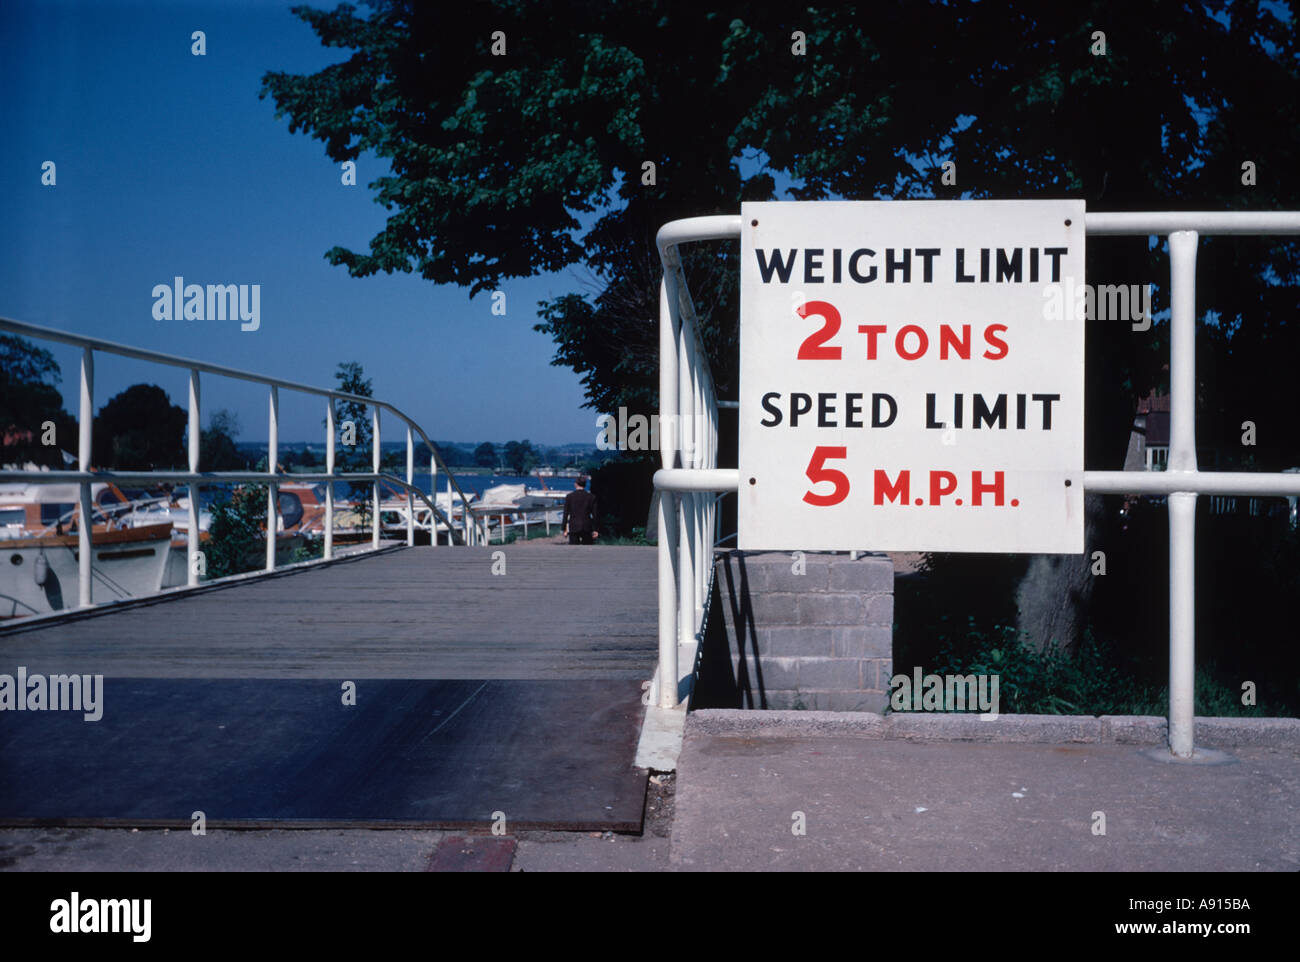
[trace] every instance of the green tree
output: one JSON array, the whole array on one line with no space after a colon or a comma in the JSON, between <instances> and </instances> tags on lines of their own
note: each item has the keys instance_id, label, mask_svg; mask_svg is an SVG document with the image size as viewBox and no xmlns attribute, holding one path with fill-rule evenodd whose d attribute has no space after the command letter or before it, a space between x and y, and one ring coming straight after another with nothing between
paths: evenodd
<instances>
[{"instance_id":1,"label":"green tree","mask_svg":"<svg viewBox=\"0 0 1300 962\"><path fill-rule=\"evenodd\" d=\"M93 437L93 458L95 466L104 469L139 470L160 470L188 467L184 439L188 421L187 413L180 407L170 403L170 398L160 386L148 384L135 384L111 398L100 410L95 419Z\"/></svg>"},{"instance_id":2,"label":"green tree","mask_svg":"<svg viewBox=\"0 0 1300 962\"><path fill-rule=\"evenodd\" d=\"M336 447L337 468L349 472L370 472L373 467L371 446L373 433L369 406L359 401L339 401L336 405L336 428L339 433L340 442ZM373 397L372 381L364 376L362 365L357 362L343 362L338 365L335 376L341 392L362 397ZM354 503L362 525L369 525L372 513L373 486L367 482L349 483L347 499ZM348 421L352 424L351 437L355 439L355 445L342 444L349 436L346 426Z\"/></svg>"},{"instance_id":3,"label":"green tree","mask_svg":"<svg viewBox=\"0 0 1300 962\"><path fill-rule=\"evenodd\" d=\"M369 471L372 466L371 442L373 433L369 406L360 401L337 401L335 410L336 426L339 442L336 448L336 461L341 469L351 471ZM338 365L335 376L340 392L363 397L373 397L372 381L364 376L362 365L356 362L343 362ZM350 421L353 430L349 433L345 426ZM342 443L349 439L356 439L354 444Z\"/></svg>"},{"instance_id":4,"label":"green tree","mask_svg":"<svg viewBox=\"0 0 1300 962\"><path fill-rule=\"evenodd\" d=\"M227 409L221 409L210 413L208 429L200 432L200 471L235 471L248 469L248 459L239 451L235 441L241 430L236 413Z\"/></svg>"},{"instance_id":5,"label":"green tree","mask_svg":"<svg viewBox=\"0 0 1300 962\"><path fill-rule=\"evenodd\" d=\"M495 446L489 442L483 442L474 450L474 462L477 466L487 468L495 468L498 462L497 452Z\"/></svg>"},{"instance_id":6,"label":"green tree","mask_svg":"<svg viewBox=\"0 0 1300 962\"><path fill-rule=\"evenodd\" d=\"M356 53L314 74L267 73L262 88L293 131L308 130L337 162L372 150L393 168L370 185L389 218L364 253L334 246L325 256L354 275L417 270L427 279L488 291L505 279L585 264L593 276L588 291L564 294L543 306L541 327L557 339L556 361L581 373L590 404L608 412L624 401L635 412L654 404L658 267L653 232L672 217L735 211L740 200L773 198L778 174L792 179L795 197L1084 197L1092 209L1296 207L1298 185L1283 175L1243 190L1240 166L1247 154L1283 172L1300 160L1300 99L1259 94L1297 89L1296 18L1266 3L1182 5L1153 18L1141 5L886 1L866 7L769 6L738 2L702 5L578 3L561 19L545 4L508 0L446 8L399 0L378 0L364 17L347 3L329 11L294 8L327 45ZM1234 325L1253 306L1244 353L1279 368L1279 352L1257 348L1275 335L1290 346L1299 335L1282 329L1300 290L1293 240L1208 240L1207 249L1230 259L1204 287L1197 303ZM1166 346L1161 330L1142 337L1101 324L1089 328L1089 466L1116 467L1122 460L1135 399L1160 381ZM738 268L733 244L688 255L686 269L696 296L719 391L734 398ZM1157 281L1168 275L1163 255L1140 238L1089 244L1089 278L1106 282ZM1294 449L1300 424L1276 404L1277 442ZM939 184L939 164L948 157L960 161L957 187ZM506 57L490 56L491 34L500 28L512 42ZM1093 23L1109 31L1106 55L1094 55ZM806 31L805 54L792 53L792 31ZM643 184L644 162L657 162L656 184ZM1088 136L1061 137L1063 122Z\"/></svg>"},{"instance_id":7,"label":"green tree","mask_svg":"<svg viewBox=\"0 0 1300 962\"><path fill-rule=\"evenodd\" d=\"M504 448L503 459L514 475L525 475L538 464L538 454L529 440L507 442Z\"/></svg>"},{"instance_id":8,"label":"green tree","mask_svg":"<svg viewBox=\"0 0 1300 962\"><path fill-rule=\"evenodd\" d=\"M50 352L16 336L0 333L0 464L23 464L29 461L58 468L65 467L60 450L76 451L77 446L77 421L63 409L62 397L57 387L61 379L60 368ZM47 425L52 423L54 445L45 445L42 440L49 436Z\"/></svg>"}]
</instances>

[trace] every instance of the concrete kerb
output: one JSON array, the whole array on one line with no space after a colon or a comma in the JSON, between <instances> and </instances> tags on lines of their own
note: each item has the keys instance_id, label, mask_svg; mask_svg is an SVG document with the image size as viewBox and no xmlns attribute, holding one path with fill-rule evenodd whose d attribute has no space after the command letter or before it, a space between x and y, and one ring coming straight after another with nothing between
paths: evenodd
<instances>
[{"instance_id":1,"label":"concrete kerb","mask_svg":"<svg viewBox=\"0 0 1300 962\"><path fill-rule=\"evenodd\" d=\"M854 736L871 739L1061 744L1108 744L1152 746L1167 744L1167 719L1155 716L1114 716L1002 715L986 721L977 714L874 713L782 710L701 709L690 713L686 721L686 734L774 737L823 736ZM1221 748L1262 747L1300 751L1300 718L1196 717L1196 745Z\"/></svg>"}]
</instances>

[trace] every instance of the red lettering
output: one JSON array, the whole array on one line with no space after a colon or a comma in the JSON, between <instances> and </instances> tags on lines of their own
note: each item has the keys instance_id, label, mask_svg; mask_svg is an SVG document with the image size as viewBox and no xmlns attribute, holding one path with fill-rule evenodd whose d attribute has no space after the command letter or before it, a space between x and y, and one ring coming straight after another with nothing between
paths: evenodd
<instances>
[{"instance_id":1,"label":"red lettering","mask_svg":"<svg viewBox=\"0 0 1300 962\"><path fill-rule=\"evenodd\" d=\"M923 329L916 325L907 325L900 329L896 337L896 350L900 357L907 360L914 360L924 355L928 349L929 343L928 337ZM911 332L915 332L918 338L918 349L910 354L906 349L906 337Z\"/></svg>"},{"instance_id":2,"label":"red lettering","mask_svg":"<svg viewBox=\"0 0 1300 962\"><path fill-rule=\"evenodd\" d=\"M803 341L797 354L797 359L819 359L840 360L842 352L840 347L825 344L838 332L841 322L841 317L837 309L831 304L821 301L811 301L796 309L800 317L819 316L825 318L823 326Z\"/></svg>"},{"instance_id":3,"label":"red lettering","mask_svg":"<svg viewBox=\"0 0 1300 962\"><path fill-rule=\"evenodd\" d=\"M940 330L940 358L944 360L948 359L948 350L951 346L959 357L963 359L971 359L971 325L962 325L961 341L957 339L954 329L948 325L943 325Z\"/></svg>"},{"instance_id":4,"label":"red lettering","mask_svg":"<svg viewBox=\"0 0 1300 962\"><path fill-rule=\"evenodd\" d=\"M939 505L943 496L954 493L958 485L956 475L946 471L930 471L930 505Z\"/></svg>"},{"instance_id":5,"label":"red lettering","mask_svg":"<svg viewBox=\"0 0 1300 962\"><path fill-rule=\"evenodd\" d=\"M887 472L881 469L876 469L874 473L874 505L882 505L886 497L892 502L899 502L903 505L909 504L910 484L910 472L905 469L900 471L897 481L891 484Z\"/></svg>"},{"instance_id":6,"label":"red lettering","mask_svg":"<svg viewBox=\"0 0 1300 962\"><path fill-rule=\"evenodd\" d=\"M986 328L984 334L985 341L990 345L1001 349L996 353L986 350L983 355L987 359L997 360L1006 357L1008 352L1008 345L994 333L995 331L1006 332L1008 328L1003 324L993 324Z\"/></svg>"},{"instance_id":7,"label":"red lettering","mask_svg":"<svg viewBox=\"0 0 1300 962\"><path fill-rule=\"evenodd\" d=\"M833 490L828 494L823 495L808 491L803 497L804 502L817 506L831 506L844 501L849 492L850 485L848 477L841 471L824 467L828 459L847 459L847 446L816 446L805 474L814 485L825 481L833 485Z\"/></svg>"},{"instance_id":8,"label":"red lettering","mask_svg":"<svg viewBox=\"0 0 1300 962\"><path fill-rule=\"evenodd\" d=\"M979 506L983 504L982 497L985 492L992 492L995 497L995 505L1002 506L1004 502L1004 471L994 471L994 480L991 484L983 482L981 471L972 471L972 505Z\"/></svg>"},{"instance_id":9,"label":"red lettering","mask_svg":"<svg viewBox=\"0 0 1300 962\"><path fill-rule=\"evenodd\" d=\"M877 360L877 335L886 331L887 329L886 325L876 325L862 324L858 329L860 333L868 334L867 360Z\"/></svg>"}]
</instances>

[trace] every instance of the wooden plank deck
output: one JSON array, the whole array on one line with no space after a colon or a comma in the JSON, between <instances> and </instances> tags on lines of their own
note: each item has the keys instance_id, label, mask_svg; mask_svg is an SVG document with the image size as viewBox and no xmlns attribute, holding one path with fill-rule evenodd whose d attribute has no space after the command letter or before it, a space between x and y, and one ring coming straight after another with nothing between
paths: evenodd
<instances>
[{"instance_id":1,"label":"wooden plank deck","mask_svg":"<svg viewBox=\"0 0 1300 962\"><path fill-rule=\"evenodd\" d=\"M135 678L649 679L656 663L656 552L652 547L571 546L548 543L483 547L415 547L247 582L44 627L0 632L0 672L24 666L32 673L76 672ZM505 574L493 574L493 554L504 551Z\"/></svg>"}]
</instances>

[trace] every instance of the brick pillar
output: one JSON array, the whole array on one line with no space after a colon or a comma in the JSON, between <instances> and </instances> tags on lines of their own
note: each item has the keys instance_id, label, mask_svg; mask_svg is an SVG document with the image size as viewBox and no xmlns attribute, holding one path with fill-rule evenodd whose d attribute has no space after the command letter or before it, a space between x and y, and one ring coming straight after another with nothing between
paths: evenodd
<instances>
[{"instance_id":1,"label":"brick pillar","mask_svg":"<svg viewBox=\"0 0 1300 962\"><path fill-rule=\"evenodd\" d=\"M889 681L892 674L893 564L887 556L872 553L853 560L846 554L729 551L717 558L717 579L732 668L746 707L756 708L883 712L887 705Z\"/></svg>"}]
</instances>

